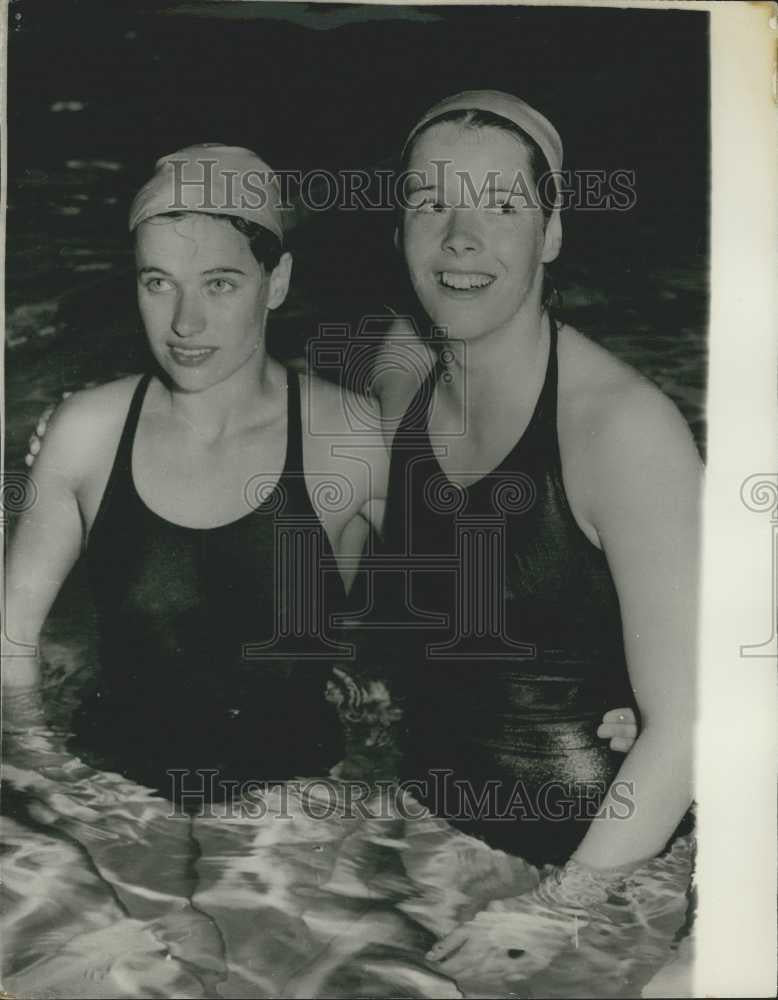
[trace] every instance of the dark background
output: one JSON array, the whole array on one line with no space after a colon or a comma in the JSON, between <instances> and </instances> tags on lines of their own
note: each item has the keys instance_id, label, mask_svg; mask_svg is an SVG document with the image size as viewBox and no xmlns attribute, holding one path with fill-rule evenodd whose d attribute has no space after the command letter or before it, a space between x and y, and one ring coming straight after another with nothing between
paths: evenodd
<instances>
[{"instance_id":1,"label":"dark background","mask_svg":"<svg viewBox=\"0 0 778 1000\"><path fill-rule=\"evenodd\" d=\"M443 96L467 88L498 88L518 94L548 115L563 136L566 168L636 170L638 203L629 212L565 212L565 243L557 271L565 317L640 368L676 399L702 444L707 293L709 163L707 14L703 12L545 7L404 7L315 4L118 2L114 0L12 0L9 7L7 285L9 461L19 460L32 418L58 392L134 370L142 363L125 217L129 201L160 155L194 142L215 141L253 147L277 169L387 168L418 114ZM272 326L277 353L298 355L318 322L357 322L364 313L405 303L404 273L391 243L392 213L332 212L311 215L291 236L296 265L289 304Z\"/></svg>"}]
</instances>

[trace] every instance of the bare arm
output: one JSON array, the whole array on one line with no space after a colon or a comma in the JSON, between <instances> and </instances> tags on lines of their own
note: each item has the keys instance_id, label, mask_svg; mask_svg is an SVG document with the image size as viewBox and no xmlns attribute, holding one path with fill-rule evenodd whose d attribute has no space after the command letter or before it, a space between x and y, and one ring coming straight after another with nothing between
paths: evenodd
<instances>
[{"instance_id":1,"label":"bare arm","mask_svg":"<svg viewBox=\"0 0 778 1000\"><path fill-rule=\"evenodd\" d=\"M573 858L598 870L637 863L660 852L691 802L696 682L701 465L688 428L671 402L651 387L642 385L632 388L613 411L597 436L591 455L591 519L604 547L620 601L629 674L643 721L643 730L619 771L601 809ZM612 798L616 781L629 789L635 812L625 819L625 807Z\"/></svg>"},{"instance_id":2,"label":"bare arm","mask_svg":"<svg viewBox=\"0 0 778 1000\"><path fill-rule=\"evenodd\" d=\"M6 564L4 622L2 639L4 715L8 723L23 725L28 718L28 709L35 704L40 677L37 650L39 635L52 604L80 552L83 535L82 518L78 500L78 491L83 471L84 448L79 431L83 407L75 400L63 404L50 425L31 474L37 496L35 504L21 516L10 545Z\"/></svg>"},{"instance_id":3,"label":"bare arm","mask_svg":"<svg viewBox=\"0 0 778 1000\"><path fill-rule=\"evenodd\" d=\"M34 464L35 458L38 454L40 450L42 441L49 423L56 409L58 404L54 403L46 407L41 414L29 439L28 446L28 450L25 456L25 463L29 468ZM62 401L73 395L73 392L63 392Z\"/></svg>"}]
</instances>

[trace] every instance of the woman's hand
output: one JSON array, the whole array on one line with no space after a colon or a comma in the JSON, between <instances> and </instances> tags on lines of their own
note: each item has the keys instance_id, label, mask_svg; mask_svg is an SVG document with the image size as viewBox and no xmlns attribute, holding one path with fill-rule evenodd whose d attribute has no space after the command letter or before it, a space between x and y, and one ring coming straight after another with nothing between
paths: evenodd
<instances>
[{"instance_id":1,"label":"woman's hand","mask_svg":"<svg viewBox=\"0 0 778 1000\"><path fill-rule=\"evenodd\" d=\"M45 436L48 424L58 404L52 404L45 409L39 418L34 430L29 439L28 446L28 451L25 457L25 463L28 467L32 467L40 450L42 440ZM61 395L63 400L72 395L72 392L65 392Z\"/></svg>"},{"instance_id":2,"label":"woman's hand","mask_svg":"<svg viewBox=\"0 0 778 1000\"><path fill-rule=\"evenodd\" d=\"M460 989L482 995L484 990L495 990L500 994L547 967L560 952L574 945L577 926L575 919L558 919L534 910L529 900L524 910L517 909L509 913L493 911L494 904L444 938L427 955L428 960L436 962L444 974L455 981Z\"/></svg>"},{"instance_id":3,"label":"woman's hand","mask_svg":"<svg viewBox=\"0 0 778 1000\"><path fill-rule=\"evenodd\" d=\"M608 899L605 885L592 885L588 878L583 885L574 872L570 878L566 869L548 876L538 887L517 897L492 902L473 919L452 931L426 955L429 960L439 963L441 970L466 991L481 993L488 989L503 993L512 986L544 969L564 950L577 947L577 934L590 923L589 908Z\"/></svg>"},{"instance_id":4,"label":"woman's hand","mask_svg":"<svg viewBox=\"0 0 778 1000\"><path fill-rule=\"evenodd\" d=\"M627 976L647 979L654 972L687 918L687 893L695 853L692 838L680 838L666 855L642 864L596 871L571 859L563 868L553 868L538 886L515 897L492 901L485 910L444 937L426 956L468 994L501 995L547 967L560 955L559 964L549 973L558 988L563 982L589 982L593 973L622 987ZM612 954L621 954L622 960L606 969L602 960ZM524 995L521 987L514 992Z\"/></svg>"},{"instance_id":5,"label":"woman's hand","mask_svg":"<svg viewBox=\"0 0 778 1000\"><path fill-rule=\"evenodd\" d=\"M627 753L631 750L637 738L638 732L637 722L633 710L627 707L610 710L605 713L601 724L597 730L597 734L600 738L609 740L611 750Z\"/></svg>"}]
</instances>

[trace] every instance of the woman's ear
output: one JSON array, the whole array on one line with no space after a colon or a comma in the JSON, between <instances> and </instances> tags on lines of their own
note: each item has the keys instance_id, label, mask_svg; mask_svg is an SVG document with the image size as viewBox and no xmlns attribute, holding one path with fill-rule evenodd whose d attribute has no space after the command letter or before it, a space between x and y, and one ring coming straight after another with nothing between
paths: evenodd
<instances>
[{"instance_id":1,"label":"woman's ear","mask_svg":"<svg viewBox=\"0 0 778 1000\"><path fill-rule=\"evenodd\" d=\"M291 276L293 259L289 252L284 252L281 256L278 263L271 273L269 279L269 287L267 305L268 309L276 309L282 305L288 293Z\"/></svg>"},{"instance_id":2,"label":"woman's ear","mask_svg":"<svg viewBox=\"0 0 778 1000\"><path fill-rule=\"evenodd\" d=\"M562 230L560 213L558 209L554 210L547 223L545 232L542 259L543 264L547 264L555 260L558 256L560 252L562 243Z\"/></svg>"}]
</instances>

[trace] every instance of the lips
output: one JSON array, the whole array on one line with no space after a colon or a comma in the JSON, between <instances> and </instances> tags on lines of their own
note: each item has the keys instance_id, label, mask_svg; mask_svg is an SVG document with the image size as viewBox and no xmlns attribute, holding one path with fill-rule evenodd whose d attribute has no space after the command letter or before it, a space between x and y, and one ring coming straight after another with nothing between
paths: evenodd
<instances>
[{"instance_id":1,"label":"lips","mask_svg":"<svg viewBox=\"0 0 778 1000\"><path fill-rule=\"evenodd\" d=\"M214 347L184 347L176 345L170 345L169 350L170 356L176 364L186 367L196 367L206 362L219 349Z\"/></svg>"},{"instance_id":2,"label":"lips","mask_svg":"<svg viewBox=\"0 0 778 1000\"><path fill-rule=\"evenodd\" d=\"M438 280L441 286L449 290L457 292L470 292L483 290L491 285L496 278L492 275L481 272L463 272L443 271L438 273Z\"/></svg>"}]
</instances>

